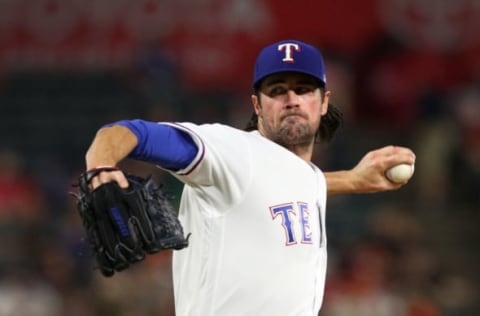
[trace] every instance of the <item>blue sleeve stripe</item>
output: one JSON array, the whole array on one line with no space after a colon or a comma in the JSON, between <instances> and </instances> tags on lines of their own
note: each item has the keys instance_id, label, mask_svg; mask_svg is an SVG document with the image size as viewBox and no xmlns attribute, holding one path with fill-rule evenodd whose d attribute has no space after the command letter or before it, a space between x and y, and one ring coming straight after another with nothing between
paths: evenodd
<instances>
[{"instance_id":1,"label":"blue sleeve stripe","mask_svg":"<svg viewBox=\"0 0 480 316\"><path fill-rule=\"evenodd\" d=\"M188 175L193 171L194 171L203 159L205 155L205 147L201 139L197 136L198 140L197 147L200 152L200 156L197 151L197 155L195 159L195 160L188 168L183 170L179 173L178 174L183 176ZM173 124L175 126L184 131L189 135L194 137L195 138L196 133L183 125Z\"/></svg>"},{"instance_id":2,"label":"blue sleeve stripe","mask_svg":"<svg viewBox=\"0 0 480 316\"><path fill-rule=\"evenodd\" d=\"M140 160L156 164L163 168L174 171L183 169L190 165L195 158L199 150L197 146L190 135L186 132L169 125L137 119L135 120L123 120L108 125L120 125L129 128L136 136L138 140L138 144L129 155L129 158Z\"/></svg>"}]
</instances>

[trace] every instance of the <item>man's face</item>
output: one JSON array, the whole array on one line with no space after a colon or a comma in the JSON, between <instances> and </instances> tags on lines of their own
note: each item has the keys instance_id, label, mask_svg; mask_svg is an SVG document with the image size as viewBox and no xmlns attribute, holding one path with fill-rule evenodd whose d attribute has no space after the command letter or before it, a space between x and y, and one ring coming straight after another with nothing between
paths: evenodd
<instances>
[{"instance_id":1,"label":"man's face","mask_svg":"<svg viewBox=\"0 0 480 316\"><path fill-rule=\"evenodd\" d=\"M269 76L263 80L259 89L259 96L253 95L252 100L255 111L258 117L258 129L262 135L275 142L285 147L310 145L314 142L316 133L320 124L321 116L325 114L328 108L329 91L322 97L318 82L312 77L304 74L286 72Z\"/></svg>"}]
</instances>

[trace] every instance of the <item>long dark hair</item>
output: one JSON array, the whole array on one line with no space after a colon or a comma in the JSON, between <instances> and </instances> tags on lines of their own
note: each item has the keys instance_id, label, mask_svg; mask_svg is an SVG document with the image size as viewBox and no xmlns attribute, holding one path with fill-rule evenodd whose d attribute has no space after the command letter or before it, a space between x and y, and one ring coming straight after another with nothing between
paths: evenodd
<instances>
[{"instance_id":1,"label":"long dark hair","mask_svg":"<svg viewBox=\"0 0 480 316\"><path fill-rule=\"evenodd\" d=\"M339 109L335 106L329 103L327 113L322 116L320 124L315 138L316 142L322 142L327 143L331 141L339 127L343 125L343 115ZM254 112L251 117L246 126L244 130L248 131L257 130L258 128L258 115ZM255 91L255 94L259 97L258 91ZM322 91L323 96L324 91Z\"/></svg>"}]
</instances>

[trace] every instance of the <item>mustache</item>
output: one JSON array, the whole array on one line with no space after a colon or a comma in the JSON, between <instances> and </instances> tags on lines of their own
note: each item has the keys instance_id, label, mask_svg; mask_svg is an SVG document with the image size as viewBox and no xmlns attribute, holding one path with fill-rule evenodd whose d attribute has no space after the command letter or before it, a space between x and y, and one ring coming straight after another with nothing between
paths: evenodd
<instances>
[{"instance_id":1,"label":"mustache","mask_svg":"<svg viewBox=\"0 0 480 316\"><path fill-rule=\"evenodd\" d=\"M299 110L289 110L285 112L280 116L280 120L283 120L288 117L293 116L297 116L301 117L305 119L308 119L308 115L305 113Z\"/></svg>"}]
</instances>

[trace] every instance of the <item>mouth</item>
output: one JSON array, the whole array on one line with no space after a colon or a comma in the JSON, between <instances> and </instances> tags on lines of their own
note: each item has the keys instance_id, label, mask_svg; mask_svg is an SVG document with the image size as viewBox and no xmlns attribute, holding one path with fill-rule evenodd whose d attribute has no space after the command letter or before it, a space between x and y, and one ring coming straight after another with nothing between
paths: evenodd
<instances>
[{"instance_id":1,"label":"mouth","mask_svg":"<svg viewBox=\"0 0 480 316\"><path fill-rule=\"evenodd\" d=\"M280 117L281 121L284 121L288 119L288 120L292 119L299 118L307 119L307 115L303 114L305 113L297 112L290 112L285 114Z\"/></svg>"}]
</instances>

